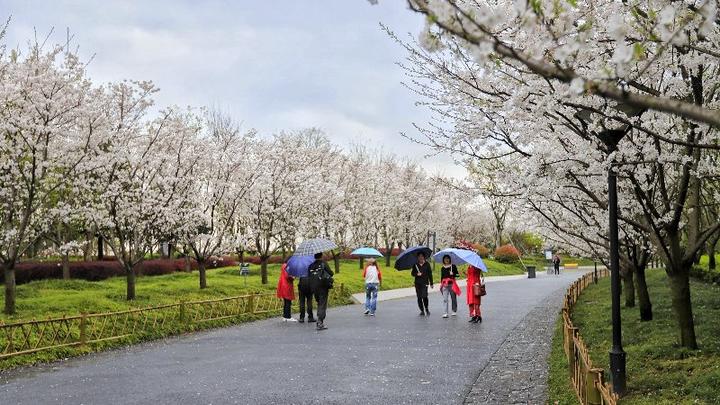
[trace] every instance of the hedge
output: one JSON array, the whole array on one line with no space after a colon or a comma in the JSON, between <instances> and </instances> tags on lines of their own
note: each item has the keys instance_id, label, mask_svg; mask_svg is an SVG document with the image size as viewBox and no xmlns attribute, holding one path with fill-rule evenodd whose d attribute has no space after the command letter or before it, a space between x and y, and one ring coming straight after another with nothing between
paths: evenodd
<instances>
[{"instance_id":1,"label":"hedge","mask_svg":"<svg viewBox=\"0 0 720 405\"><path fill-rule=\"evenodd\" d=\"M124 269L118 261L100 260L102 261L70 262L70 279L80 279L90 281L99 281L113 277L125 275ZM36 262L21 262L16 267L15 275L17 284L23 284L33 281L47 279L62 279L62 264L58 262ZM185 259L153 259L142 262L138 270L138 275L151 276L167 274L179 271L185 271ZM220 257L209 260L206 266L209 269L237 265L236 261L228 257ZM190 260L190 267L194 270L198 268L196 260ZM4 282L4 273L0 273L0 282Z\"/></svg>"}]
</instances>

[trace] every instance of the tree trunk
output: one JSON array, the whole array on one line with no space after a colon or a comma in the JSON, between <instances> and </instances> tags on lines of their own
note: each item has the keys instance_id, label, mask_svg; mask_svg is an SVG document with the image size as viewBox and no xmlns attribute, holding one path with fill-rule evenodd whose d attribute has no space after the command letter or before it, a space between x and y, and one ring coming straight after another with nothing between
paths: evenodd
<instances>
[{"instance_id":1,"label":"tree trunk","mask_svg":"<svg viewBox=\"0 0 720 405\"><path fill-rule=\"evenodd\" d=\"M99 235L98 234L97 241L97 260L99 261L103 260L104 256L104 248L103 237Z\"/></svg>"},{"instance_id":2,"label":"tree trunk","mask_svg":"<svg viewBox=\"0 0 720 405\"><path fill-rule=\"evenodd\" d=\"M267 284L268 282L267 266L269 258L269 256L261 256L261 283L263 284Z\"/></svg>"},{"instance_id":3,"label":"tree trunk","mask_svg":"<svg viewBox=\"0 0 720 405\"><path fill-rule=\"evenodd\" d=\"M8 315L14 314L16 310L15 306L16 296L16 291L15 289L16 285L15 278L14 263L8 265L6 264L2 265L4 270L5 292L5 302L4 313Z\"/></svg>"},{"instance_id":4,"label":"tree trunk","mask_svg":"<svg viewBox=\"0 0 720 405\"><path fill-rule=\"evenodd\" d=\"M190 272L192 271L191 266L190 258L188 254L185 253L184 256L184 271L186 272Z\"/></svg>"},{"instance_id":5,"label":"tree trunk","mask_svg":"<svg viewBox=\"0 0 720 405\"><path fill-rule=\"evenodd\" d=\"M708 266L709 270L714 270L716 269L716 265L715 252L713 251L711 251L709 255L709 257Z\"/></svg>"},{"instance_id":6,"label":"tree trunk","mask_svg":"<svg viewBox=\"0 0 720 405\"><path fill-rule=\"evenodd\" d=\"M688 273L686 270L669 274L669 279L671 290L673 308L677 320L680 333L680 345L693 350L698 348L695 333Z\"/></svg>"},{"instance_id":7,"label":"tree trunk","mask_svg":"<svg viewBox=\"0 0 720 405\"><path fill-rule=\"evenodd\" d=\"M202 260L197 260L198 264L199 276L199 283L200 289L204 289L207 288L206 271L206 264L204 259L200 259Z\"/></svg>"},{"instance_id":8,"label":"tree trunk","mask_svg":"<svg viewBox=\"0 0 720 405\"><path fill-rule=\"evenodd\" d=\"M70 266L69 253L65 252L62 257L62 272L63 280L70 280Z\"/></svg>"},{"instance_id":9,"label":"tree trunk","mask_svg":"<svg viewBox=\"0 0 720 405\"><path fill-rule=\"evenodd\" d=\"M333 258L335 270L335 274L339 274L340 272L340 255L335 253L333 253Z\"/></svg>"},{"instance_id":10,"label":"tree trunk","mask_svg":"<svg viewBox=\"0 0 720 405\"><path fill-rule=\"evenodd\" d=\"M136 297L135 287L136 285L136 275L134 267L128 266L130 265L125 265L126 277L126 300L134 300Z\"/></svg>"},{"instance_id":11,"label":"tree trunk","mask_svg":"<svg viewBox=\"0 0 720 405\"><path fill-rule=\"evenodd\" d=\"M360 258L359 261L359 268L362 269L364 268L364 258Z\"/></svg>"},{"instance_id":12,"label":"tree trunk","mask_svg":"<svg viewBox=\"0 0 720 405\"><path fill-rule=\"evenodd\" d=\"M632 269L628 269L622 276L623 283L623 287L625 298L625 307L631 308L635 306L635 296L634 275Z\"/></svg>"},{"instance_id":13,"label":"tree trunk","mask_svg":"<svg viewBox=\"0 0 720 405\"><path fill-rule=\"evenodd\" d=\"M646 279L645 267L639 267L635 269L636 274L635 278L640 314L640 321L649 321L653 319L652 306L647 286Z\"/></svg>"},{"instance_id":14,"label":"tree trunk","mask_svg":"<svg viewBox=\"0 0 720 405\"><path fill-rule=\"evenodd\" d=\"M391 267L390 266L392 251L394 246L394 242L390 244L386 244L386 250L385 255L386 263L385 263L387 267Z\"/></svg>"}]
</instances>

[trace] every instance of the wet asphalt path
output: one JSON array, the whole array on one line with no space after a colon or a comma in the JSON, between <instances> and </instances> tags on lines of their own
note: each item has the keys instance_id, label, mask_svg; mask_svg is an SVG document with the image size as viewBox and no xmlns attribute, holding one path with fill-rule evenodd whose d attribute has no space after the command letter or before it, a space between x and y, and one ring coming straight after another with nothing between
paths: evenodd
<instances>
[{"instance_id":1,"label":"wet asphalt path","mask_svg":"<svg viewBox=\"0 0 720 405\"><path fill-rule=\"evenodd\" d=\"M283 323L276 318L244 325L183 336L41 366L0 373L0 404L295 404L318 403L413 404L462 403L481 371L506 338L535 305L550 295L563 294L564 288L581 273L571 271L558 277L540 274L539 278L489 282L487 295L483 301L483 324L469 324L463 288L457 317L442 319L441 298L437 291L430 296L431 316L420 318L414 297L380 302L376 317L363 316L360 304L329 309L326 321L329 330L316 332L313 324Z\"/></svg>"}]
</instances>

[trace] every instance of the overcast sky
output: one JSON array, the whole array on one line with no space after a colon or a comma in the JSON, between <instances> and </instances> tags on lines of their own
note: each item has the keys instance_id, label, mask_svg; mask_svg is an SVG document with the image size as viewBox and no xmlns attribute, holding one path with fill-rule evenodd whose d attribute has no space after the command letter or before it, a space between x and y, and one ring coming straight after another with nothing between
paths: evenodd
<instances>
[{"instance_id":1,"label":"overcast sky","mask_svg":"<svg viewBox=\"0 0 720 405\"><path fill-rule=\"evenodd\" d=\"M324 129L334 142L345 147L352 143L366 143L420 160L430 151L401 137L400 132L415 133L411 123L426 123L428 112L414 105L415 98L401 83L405 76L395 62L402 60L406 53L379 28L380 21L404 37L420 32L424 19L408 10L403 0L388 0L372 7L366 0L310 0L178 1L66 0L42 1L0 0L0 17L13 16L6 40L8 46L23 49L36 30L41 38L54 28L53 42L63 42L68 27L84 58L95 55L88 69L95 82L115 81L127 78L153 81L161 90L156 99L159 106L172 105L213 106L230 113L247 128L257 128L264 136L280 130L315 126ZM464 172L445 156L427 160L425 166L431 172L461 177Z\"/></svg>"}]
</instances>

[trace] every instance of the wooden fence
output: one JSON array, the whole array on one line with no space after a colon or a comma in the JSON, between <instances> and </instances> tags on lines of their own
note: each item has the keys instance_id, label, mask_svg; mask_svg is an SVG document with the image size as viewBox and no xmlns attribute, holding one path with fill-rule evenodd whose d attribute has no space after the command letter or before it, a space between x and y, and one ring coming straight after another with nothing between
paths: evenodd
<instances>
[{"instance_id":1,"label":"wooden fence","mask_svg":"<svg viewBox=\"0 0 720 405\"><path fill-rule=\"evenodd\" d=\"M590 272L574 282L567 291L562 311L563 323L563 345L566 357L568 361L570 378L579 400L584 405L590 404L613 405L618 403L619 397L612 392L612 387L604 380L604 370L593 366L588 350L579 332L578 328L573 325L570 314L581 293L586 287L595 282L594 273ZM606 269L598 270L598 277L607 277L611 273Z\"/></svg>"},{"instance_id":2,"label":"wooden fence","mask_svg":"<svg viewBox=\"0 0 720 405\"><path fill-rule=\"evenodd\" d=\"M20 355L67 347L81 347L96 343L133 337L142 338L160 337L194 330L195 326L212 321L233 320L260 314L278 313L282 312L282 300L277 298L274 293L263 293L238 296L210 300L183 302L145 308L105 313L85 314L74 316L42 320L36 320L4 324L0 320L0 360ZM333 301L344 298L344 286L341 284L331 291L329 299Z\"/></svg>"}]
</instances>

